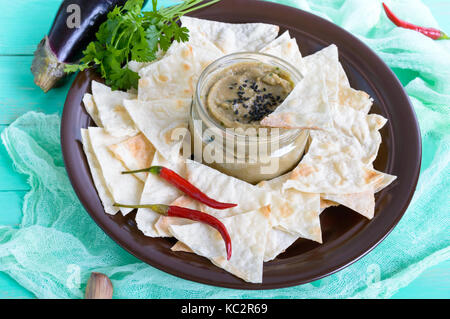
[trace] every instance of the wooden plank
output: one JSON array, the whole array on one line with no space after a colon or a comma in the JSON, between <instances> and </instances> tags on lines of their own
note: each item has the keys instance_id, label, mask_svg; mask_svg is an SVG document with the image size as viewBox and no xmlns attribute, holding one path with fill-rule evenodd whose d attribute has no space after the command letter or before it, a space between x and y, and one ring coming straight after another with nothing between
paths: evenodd
<instances>
[{"instance_id":1,"label":"wooden plank","mask_svg":"<svg viewBox=\"0 0 450 319\"><path fill-rule=\"evenodd\" d=\"M30 69L32 58L31 56L0 56L0 124L9 124L21 115L31 110L40 112L51 113L61 113L66 96L73 76L71 76L65 85L61 87L53 89L47 93L42 92L41 89L34 84L32 75Z\"/></svg>"},{"instance_id":2,"label":"wooden plank","mask_svg":"<svg viewBox=\"0 0 450 319\"><path fill-rule=\"evenodd\" d=\"M450 298L449 277L450 279L450 259L426 270L406 287L400 289L391 299L435 299Z\"/></svg>"},{"instance_id":3,"label":"wooden plank","mask_svg":"<svg viewBox=\"0 0 450 319\"><path fill-rule=\"evenodd\" d=\"M27 299L36 298L33 294L21 286L13 279L5 273L0 272L0 299Z\"/></svg>"},{"instance_id":4,"label":"wooden plank","mask_svg":"<svg viewBox=\"0 0 450 319\"><path fill-rule=\"evenodd\" d=\"M440 28L448 34L450 34L450 1L446 0L427 0L423 3L428 6L436 20L438 21Z\"/></svg>"},{"instance_id":5,"label":"wooden plank","mask_svg":"<svg viewBox=\"0 0 450 319\"><path fill-rule=\"evenodd\" d=\"M48 0L44 1L38 0L14 0L3 4L0 13L0 18L2 29L0 33L0 55L6 55L19 54L24 55L33 53L37 45L49 30L62 0Z\"/></svg>"},{"instance_id":6,"label":"wooden plank","mask_svg":"<svg viewBox=\"0 0 450 319\"><path fill-rule=\"evenodd\" d=\"M0 225L11 226L17 228L21 222L22 218L22 212L23 198L27 191L0 191L0 202L2 207L2 211L0 214Z\"/></svg>"},{"instance_id":7,"label":"wooden plank","mask_svg":"<svg viewBox=\"0 0 450 319\"><path fill-rule=\"evenodd\" d=\"M13 167L13 163L8 154L3 144L1 144L0 147L0 191L14 191L16 190L21 191L25 191L30 189L30 188L26 180L26 176L15 171ZM0 133L5 129L6 125L0 125ZM6 202L0 199L0 203L2 204L2 209ZM2 224L0 221L0 225Z\"/></svg>"}]
</instances>

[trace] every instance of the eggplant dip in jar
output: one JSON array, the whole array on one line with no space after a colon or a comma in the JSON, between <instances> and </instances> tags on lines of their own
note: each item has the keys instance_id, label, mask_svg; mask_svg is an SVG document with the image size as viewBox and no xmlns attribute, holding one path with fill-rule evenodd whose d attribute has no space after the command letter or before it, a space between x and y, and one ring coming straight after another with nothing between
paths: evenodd
<instances>
[{"instance_id":1,"label":"eggplant dip in jar","mask_svg":"<svg viewBox=\"0 0 450 319\"><path fill-rule=\"evenodd\" d=\"M195 160L200 161L222 172L253 184L279 176L293 169L302 157L308 137L307 130L293 130L264 127L259 123L262 119L274 111L290 93L302 77L297 69L281 59L270 55L258 53L236 53L224 57L214 62L205 69L199 79L192 105L189 127Z\"/></svg>"}]
</instances>

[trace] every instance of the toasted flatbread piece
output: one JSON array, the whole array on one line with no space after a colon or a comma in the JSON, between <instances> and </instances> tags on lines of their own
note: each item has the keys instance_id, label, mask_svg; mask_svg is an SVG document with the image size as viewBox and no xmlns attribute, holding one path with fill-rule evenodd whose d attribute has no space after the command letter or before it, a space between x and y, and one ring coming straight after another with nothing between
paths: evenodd
<instances>
[{"instance_id":1,"label":"toasted flatbread piece","mask_svg":"<svg viewBox=\"0 0 450 319\"><path fill-rule=\"evenodd\" d=\"M172 236L169 230L169 225L183 225L193 223L193 221L186 219L174 217L162 216L155 222L155 227L159 235L163 237L172 237ZM182 207L201 211L202 209L200 202L194 200L186 195L182 195L169 205Z\"/></svg>"},{"instance_id":2,"label":"toasted flatbread piece","mask_svg":"<svg viewBox=\"0 0 450 319\"><path fill-rule=\"evenodd\" d=\"M171 248L172 251L176 251L192 253L194 252L185 244L180 241L177 241Z\"/></svg>"},{"instance_id":3,"label":"toasted flatbread piece","mask_svg":"<svg viewBox=\"0 0 450 319\"><path fill-rule=\"evenodd\" d=\"M201 206L202 210L215 215L216 217L221 216L229 216L255 210L270 204L272 196L271 192L265 190L241 180L224 174L213 168L191 160L186 160L186 179L211 198L221 202L238 204L237 206L226 210L217 210L204 205Z\"/></svg>"},{"instance_id":4,"label":"toasted flatbread piece","mask_svg":"<svg viewBox=\"0 0 450 319\"><path fill-rule=\"evenodd\" d=\"M299 70L303 75L305 72L306 67L304 62L299 48L296 39L291 39L288 30L279 37L264 47L260 52L272 55L283 59L288 62Z\"/></svg>"},{"instance_id":5,"label":"toasted flatbread piece","mask_svg":"<svg viewBox=\"0 0 450 319\"><path fill-rule=\"evenodd\" d=\"M120 160L128 170L137 170L146 168L150 167L154 155L156 150L153 146L143 134L139 132L139 134L135 136L123 141L119 143L108 146L109 150L114 154L114 156ZM145 183L148 173L136 173L135 176Z\"/></svg>"},{"instance_id":6,"label":"toasted flatbread piece","mask_svg":"<svg viewBox=\"0 0 450 319\"><path fill-rule=\"evenodd\" d=\"M344 69L340 63L339 63L338 67L339 71L339 83L338 104L348 106L364 113L368 114L374 101L370 97L366 92L354 89L350 87L350 84Z\"/></svg>"},{"instance_id":7,"label":"toasted flatbread piece","mask_svg":"<svg viewBox=\"0 0 450 319\"><path fill-rule=\"evenodd\" d=\"M246 213L220 219L227 229L232 241L232 254L231 259L227 262L226 255L225 243L218 231L208 225L201 223L195 223L180 226L172 225L169 228L171 233L180 241L186 245L197 254L210 259L212 263L221 268L248 282L257 283L262 283L262 278L263 264L266 241L266 236L268 229L268 217L257 210Z\"/></svg>"},{"instance_id":8,"label":"toasted flatbread piece","mask_svg":"<svg viewBox=\"0 0 450 319\"><path fill-rule=\"evenodd\" d=\"M296 241L300 236L275 228L271 228L267 233L266 240L266 245L264 255L264 262L270 261L276 258L280 254L282 253Z\"/></svg>"},{"instance_id":9,"label":"toasted flatbread piece","mask_svg":"<svg viewBox=\"0 0 450 319\"><path fill-rule=\"evenodd\" d=\"M191 31L190 34L198 33L209 39L213 44L225 54L247 51L258 51L277 37L279 31L279 27L275 25L260 23L233 24L194 18L185 16L181 17L182 26L186 27Z\"/></svg>"},{"instance_id":10,"label":"toasted flatbread piece","mask_svg":"<svg viewBox=\"0 0 450 319\"><path fill-rule=\"evenodd\" d=\"M330 207L339 206L339 204L331 201L326 200L321 197L320 202L320 215L326 208Z\"/></svg>"},{"instance_id":11,"label":"toasted flatbread piece","mask_svg":"<svg viewBox=\"0 0 450 319\"><path fill-rule=\"evenodd\" d=\"M99 117L98 110L92 95L88 93L86 93L83 98L83 103L85 107L86 110L93 120L95 124L99 127L103 127L103 126Z\"/></svg>"},{"instance_id":12,"label":"toasted flatbread piece","mask_svg":"<svg viewBox=\"0 0 450 319\"><path fill-rule=\"evenodd\" d=\"M165 99L173 99L192 98L199 77L204 68L217 59L223 56L223 53L205 38L201 39L199 35L194 35L196 40L195 44L191 42L185 43L177 43L173 45L162 59L143 68L138 72L141 78L139 82L138 99L142 101Z\"/></svg>"},{"instance_id":13,"label":"toasted flatbread piece","mask_svg":"<svg viewBox=\"0 0 450 319\"><path fill-rule=\"evenodd\" d=\"M307 76L314 76L318 71L322 71L324 75L325 79L327 100L332 110L335 111L338 103L338 93L340 85L340 72L338 51L337 46L333 44L315 53L304 58L304 60L307 70Z\"/></svg>"},{"instance_id":14,"label":"toasted flatbread piece","mask_svg":"<svg viewBox=\"0 0 450 319\"><path fill-rule=\"evenodd\" d=\"M139 204L144 184L133 175L125 175L121 173L127 169L122 162L114 156L108 147L111 145L117 144L124 141L128 137L115 137L107 133L105 129L94 127L89 127L88 132L92 147L92 149L96 157L100 167L107 187L116 203L131 205ZM133 210L132 209L126 208L122 208L121 212L125 215Z\"/></svg>"},{"instance_id":15,"label":"toasted flatbread piece","mask_svg":"<svg viewBox=\"0 0 450 319\"><path fill-rule=\"evenodd\" d=\"M124 100L124 106L139 129L162 155L167 158L176 158L179 154L184 138L188 131L188 126L189 112L191 104L191 99L165 99L161 100L144 101L132 100Z\"/></svg>"},{"instance_id":16,"label":"toasted flatbread piece","mask_svg":"<svg viewBox=\"0 0 450 319\"><path fill-rule=\"evenodd\" d=\"M392 175L385 173L378 172L381 173L383 177L381 181L375 185L375 189L374 192L377 193L385 188L395 181L397 178L397 176Z\"/></svg>"},{"instance_id":17,"label":"toasted flatbread piece","mask_svg":"<svg viewBox=\"0 0 450 319\"><path fill-rule=\"evenodd\" d=\"M332 111L326 95L326 90L325 75L320 69L313 77L310 72L297 84L281 105L278 106L275 111L266 117L260 122L264 126L286 128L311 129L328 129L332 128Z\"/></svg>"},{"instance_id":18,"label":"toasted flatbread piece","mask_svg":"<svg viewBox=\"0 0 450 319\"><path fill-rule=\"evenodd\" d=\"M133 99L135 96L129 93L120 91L113 91L108 86L92 80L92 93L94 101L98 111L98 116L104 129L111 135L119 137L124 136L135 136L138 132L133 122L122 104L125 99Z\"/></svg>"},{"instance_id":19,"label":"toasted flatbread piece","mask_svg":"<svg viewBox=\"0 0 450 319\"><path fill-rule=\"evenodd\" d=\"M336 110L338 102L339 80L339 64L337 47L333 44L312 55L305 57L302 61L306 67L306 72L303 79L298 83L294 89L281 105L272 113L261 121L261 124L266 126L286 128L315 129L329 130L333 128L333 124L332 117Z\"/></svg>"},{"instance_id":20,"label":"toasted flatbread piece","mask_svg":"<svg viewBox=\"0 0 450 319\"><path fill-rule=\"evenodd\" d=\"M267 231L266 240L266 245L264 255L264 262L268 262L274 259L279 255L284 252L289 247L300 237L289 233L279 229L272 228ZM178 241L171 248L172 251L177 251L191 253L195 253L187 245L180 241Z\"/></svg>"},{"instance_id":21,"label":"toasted flatbread piece","mask_svg":"<svg viewBox=\"0 0 450 319\"><path fill-rule=\"evenodd\" d=\"M89 134L87 129L81 129L81 133L83 146L83 149L87 158L92 177L98 194L103 205L106 213L114 215L119 211L119 208L113 206L114 202L112 195L107 186L104 178L102 172L100 165L92 149L92 146L90 141Z\"/></svg>"},{"instance_id":22,"label":"toasted flatbread piece","mask_svg":"<svg viewBox=\"0 0 450 319\"><path fill-rule=\"evenodd\" d=\"M370 189L383 178L382 174L366 166L360 161L338 154L327 157L318 156L314 156L308 153L291 173L289 179L283 184L283 189L293 188L303 192L312 193L346 194L363 192ZM315 147L313 139L310 149Z\"/></svg>"},{"instance_id":23,"label":"toasted flatbread piece","mask_svg":"<svg viewBox=\"0 0 450 319\"><path fill-rule=\"evenodd\" d=\"M161 204L170 205L178 198L183 195L179 190L161 178L149 173L140 200L140 204ZM165 232L160 234L155 227L155 224L161 216L150 209L145 208L141 208L137 210L136 221L139 230L141 230L146 236L153 237L163 237L172 236ZM176 160L166 160L160 153L156 152L153 159L151 166L163 166L173 170L182 176L185 176L185 164L182 159Z\"/></svg>"},{"instance_id":24,"label":"toasted flatbread piece","mask_svg":"<svg viewBox=\"0 0 450 319\"><path fill-rule=\"evenodd\" d=\"M373 101L367 93L363 91L352 89L354 88L340 86L339 91L338 100L339 98L338 104L340 105L347 106L355 110L362 111L364 114L368 114L373 104ZM342 110L338 106L338 111Z\"/></svg>"},{"instance_id":25,"label":"toasted flatbread piece","mask_svg":"<svg viewBox=\"0 0 450 319\"><path fill-rule=\"evenodd\" d=\"M289 177L288 173L277 178L267 181L260 182L258 186L269 192L274 193L270 206L271 214L271 226L292 234L297 238L301 237L322 243L321 229L320 224L320 194L306 193L301 192L294 189L289 189L283 190L282 187Z\"/></svg>"},{"instance_id":26,"label":"toasted flatbread piece","mask_svg":"<svg viewBox=\"0 0 450 319\"><path fill-rule=\"evenodd\" d=\"M213 215L218 218L231 216L244 213L264 207L270 212L270 208L266 207L271 203L272 193L261 188L222 173L214 169L200 163L191 160L181 161L178 167L172 164L176 171L208 196L220 202L234 203L238 206L229 209L221 210L214 209L195 200L183 194L171 185L164 181L159 183L152 182L154 177L149 175L143 194L142 203L160 203L174 205L202 211ZM167 217L158 218L154 213L148 210L142 210L148 215L155 215L155 219L152 219L152 224L159 236L169 236L168 232L168 228L172 223L177 224L189 222L186 220L180 222L180 219ZM170 163L163 159L157 162L162 164L151 164L165 166ZM157 152L156 158L161 157ZM140 208L138 215L142 212Z\"/></svg>"},{"instance_id":27,"label":"toasted flatbread piece","mask_svg":"<svg viewBox=\"0 0 450 319\"><path fill-rule=\"evenodd\" d=\"M375 201L373 189L368 190L363 192L351 194L323 194L322 197L326 200L338 203L351 209L369 219L372 219L374 215Z\"/></svg>"},{"instance_id":28,"label":"toasted flatbread piece","mask_svg":"<svg viewBox=\"0 0 450 319\"><path fill-rule=\"evenodd\" d=\"M396 178L396 176L391 175L379 172L382 176L382 179L374 185L374 188L360 193L348 194L321 194L321 208L325 209L327 204L331 206L333 203L340 204L349 208L369 219L373 218L375 211L375 200L374 193L378 192L392 183Z\"/></svg>"},{"instance_id":29,"label":"toasted flatbread piece","mask_svg":"<svg viewBox=\"0 0 450 319\"><path fill-rule=\"evenodd\" d=\"M339 105L339 111L334 114L333 119L334 128L336 132L352 139L356 139L355 143L360 149L362 153L359 158L366 164L371 164L375 159L378 153L379 148L382 141L381 135L378 131L386 124L387 119L377 114L366 114L351 107L342 105ZM319 134L321 133L313 132L313 134ZM333 133L327 133L331 135Z\"/></svg>"}]
</instances>

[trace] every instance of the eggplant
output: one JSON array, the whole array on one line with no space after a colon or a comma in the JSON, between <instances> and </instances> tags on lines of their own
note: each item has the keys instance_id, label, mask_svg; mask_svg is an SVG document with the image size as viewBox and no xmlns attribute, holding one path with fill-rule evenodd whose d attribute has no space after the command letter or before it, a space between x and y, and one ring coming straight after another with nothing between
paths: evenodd
<instances>
[{"instance_id":1,"label":"eggplant","mask_svg":"<svg viewBox=\"0 0 450 319\"><path fill-rule=\"evenodd\" d=\"M82 52L91 41L95 40L95 34L102 23L106 21L107 15L115 6L123 6L128 0L64 0L57 13L55 19L48 35L43 38L34 54L31 70L34 76L34 82L45 92L56 86L65 76L64 68L66 64L76 63L81 56Z\"/></svg>"}]
</instances>

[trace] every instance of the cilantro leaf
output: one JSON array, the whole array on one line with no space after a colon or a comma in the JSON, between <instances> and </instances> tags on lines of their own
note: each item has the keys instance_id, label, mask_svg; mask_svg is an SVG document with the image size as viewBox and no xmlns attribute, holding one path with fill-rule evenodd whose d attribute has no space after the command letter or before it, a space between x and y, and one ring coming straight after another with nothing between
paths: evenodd
<instances>
[{"instance_id":1,"label":"cilantro leaf","mask_svg":"<svg viewBox=\"0 0 450 319\"><path fill-rule=\"evenodd\" d=\"M138 62L150 62L156 59L156 52L160 49L166 52L173 41L184 42L189 41L189 30L178 25L177 22L181 16L198 9L217 2L221 0L213 0L205 3L201 0L186 0L177 5L157 10L157 0L152 0L152 11L142 12L143 0L128 0L123 7L115 7L107 16L107 20L100 26L96 36L96 40L90 43L83 52L83 57L78 64L66 65L65 72L70 73L84 70L90 67L95 67L110 87L114 90L118 89L125 90L138 87L139 75L126 67L129 61L134 60Z\"/></svg>"}]
</instances>

